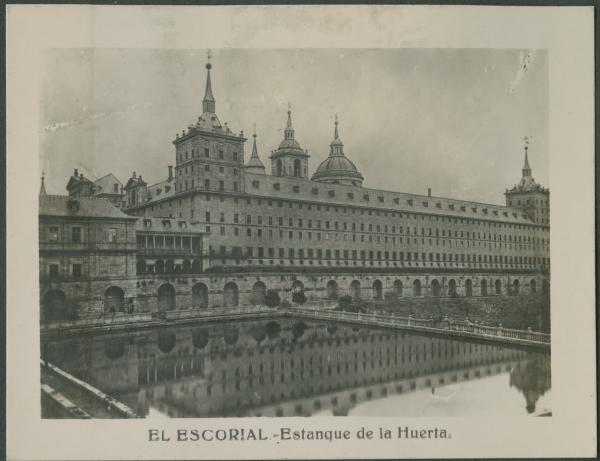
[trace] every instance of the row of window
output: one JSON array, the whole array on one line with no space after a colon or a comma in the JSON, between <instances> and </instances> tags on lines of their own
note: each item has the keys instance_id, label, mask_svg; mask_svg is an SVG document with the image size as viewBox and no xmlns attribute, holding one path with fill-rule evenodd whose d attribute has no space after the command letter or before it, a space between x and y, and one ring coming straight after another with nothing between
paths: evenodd
<instances>
[{"instance_id":1,"label":"row of window","mask_svg":"<svg viewBox=\"0 0 600 461\"><path fill-rule=\"evenodd\" d=\"M200 181L196 182L192 179L193 180L187 180L180 182L176 182L175 187L177 192L187 191L196 187L200 187L202 183ZM210 179L204 179L204 190L211 190L211 183ZM221 180L218 183L218 191L225 191L225 181ZM232 184L232 189L235 193L239 191L239 183L235 180Z\"/></svg>"},{"instance_id":2,"label":"row of window","mask_svg":"<svg viewBox=\"0 0 600 461\"><path fill-rule=\"evenodd\" d=\"M418 213L401 212L334 205L330 205L261 198L247 198L233 197L231 199L234 204L256 205L261 206L265 205L274 207L313 211L321 211L327 213L334 213L393 218L404 218L409 219L456 224L478 225L478 226L508 229L525 230L537 229L539 227L529 224L501 223L496 221L442 216L429 215ZM171 200L150 206L150 211L163 210L163 204L170 209L175 205L182 206L185 199ZM211 194L199 194L195 197L204 197L207 201L211 201ZM230 201L228 197L218 194L218 198L220 202ZM194 208L194 197L189 197L189 203L192 209ZM539 228L542 229L547 232L547 228Z\"/></svg>"},{"instance_id":3,"label":"row of window","mask_svg":"<svg viewBox=\"0 0 600 461\"><path fill-rule=\"evenodd\" d=\"M183 162L195 158L201 158L201 152L200 148L194 148L192 147L191 151L187 150L184 153L183 151L179 153L179 162ZM220 160L225 160L225 152L221 149L217 149L217 158ZM202 152L203 154L202 158L211 158L210 152L210 148L204 148ZM239 161L239 156L238 152L232 152L232 161Z\"/></svg>"},{"instance_id":4,"label":"row of window","mask_svg":"<svg viewBox=\"0 0 600 461\"><path fill-rule=\"evenodd\" d=\"M47 229L47 238L49 242L58 242L60 239L60 228L57 226L49 226ZM71 243L82 243L82 226L71 226ZM104 242L116 242L118 235L118 228L109 228L104 230Z\"/></svg>"}]
</instances>

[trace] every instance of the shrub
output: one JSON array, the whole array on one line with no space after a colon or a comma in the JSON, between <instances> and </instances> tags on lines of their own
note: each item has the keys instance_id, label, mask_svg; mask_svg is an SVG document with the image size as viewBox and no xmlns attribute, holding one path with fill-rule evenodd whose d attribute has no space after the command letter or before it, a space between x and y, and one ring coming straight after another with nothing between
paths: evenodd
<instances>
[{"instance_id":1,"label":"shrub","mask_svg":"<svg viewBox=\"0 0 600 461\"><path fill-rule=\"evenodd\" d=\"M307 300L306 296L303 291L297 291L292 293L292 301L295 303L300 304L304 304Z\"/></svg>"},{"instance_id":2,"label":"shrub","mask_svg":"<svg viewBox=\"0 0 600 461\"><path fill-rule=\"evenodd\" d=\"M279 305L281 301L279 293L276 290L272 289L268 289L266 293L265 302L267 306L271 307L275 307Z\"/></svg>"}]
</instances>

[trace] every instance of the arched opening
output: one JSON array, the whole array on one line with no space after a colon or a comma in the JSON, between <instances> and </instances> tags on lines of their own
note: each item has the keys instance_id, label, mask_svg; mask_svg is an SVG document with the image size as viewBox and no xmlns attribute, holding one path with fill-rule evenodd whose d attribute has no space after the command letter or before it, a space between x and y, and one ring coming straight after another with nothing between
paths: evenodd
<instances>
[{"instance_id":1,"label":"arched opening","mask_svg":"<svg viewBox=\"0 0 600 461\"><path fill-rule=\"evenodd\" d=\"M190 273L191 271L191 262L188 260L184 260L182 264L182 272L185 273Z\"/></svg>"},{"instance_id":2,"label":"arched opening","mask_svg":"<svg viewBox=\"0 0 600 461\"><path fill-rule=\"evenodd\" d=\"M402 280L395 280L394 283L394 287L395 293L397 297L402 297L403 295L403 285L401 281Z\"/></svg>"},{"instance_id":3,"label":"arched opening","mask_svg":"<svg viewBox=\"0 0 600 461\"><path fill-rule=\"evenodd\" d=\"M167 311L174 310L176 306L176 294L175 290L173 286L167 283L165 283L158 288L158 310L161 312Z\"/></svg>"},{"instance_id":4,"label":"arched opening","mask_svg":"<svg viewBox=\"0 0 600 461\"><path fill-rule=\"evenodd\" d=\"M160 350L164 353L168 353L172 351L176 343L176 336L174 332L170 331L165 332L163 331L158 333L158 346Z\"/></svg>"},{"instance_id":5,"label":"arched opening","mask_svg":"<svg viewBox=\"0 0 600 461\"><path fill-rule=\"evenodd\" d=\"M431 295L435 297L439 297L441 293L441 287L439 282L435 279L434 278L431 282Z\"/></svg>"},{"instance_id":6,"label":"arched opening","mask_svg":"<svg viewBox=\"0 0 600 461\"><path fill-rule=\"evenodd\" d=\"M136 274L139 275L143 275L146 271L146 265L144 260L142 259L137 261L136 270Z\"/></svg>"},{"instance_id":7,"label":"arched opening","mask_svg":"<svg viewBox=\"0 0 600 461\"><path fill-rule=\"evenodd\" d=\"M72 316L67 306L65 293L61 290L52 290L45 293L42 303L42 320L47 322L72 319Z\"/></svg>"},{"instance_id":8,"label":"arched opening","mask_svg":"<svg viewBox=\"0 0 600 461\"><path fill-rule=\"evenodd\" d=\"M482 279L480 282L480 288L481 296L487 296L488 292L487 285L487 281L486 279Z\"/></svg>"},{"instance_id":9,"label":"arched opening","mask_svg":"<svg viewBox=\"0 0 600 461\"><path fill-rule=\"evenodd\" d=\"M297 280L295 280L292 285L292 292L299 293L303 292L304 290L304 285L301 281Z\"/></svg>"},{"instance_id":10,"label":"arched opening","mask_svg":"<svg viewBox=\"0 0 600 461\"><path fill-rule=\"evenodd\" d=\"M496 295L498 295L502 294L502 285L500 280L498 278L495 282L495 291Z\"/></svg>"},{"instance_id":11,"label":"arched opening","mask_svg":"<svg viewBox=\"0 0 600 461\"><path fill-rule=\"evenodd\" d=\"M276 175L278 176L282 176L282 163L281 159L278 159L276 163Z\"/></svg>"},{"instance_id":12,"label":"arched opening","mask_svg":"<svg viewBox=\"0 0 600 461\"><path fill-rule=\"evenodd\" d=\"M164 273L165 269L163 260L157 260L155 263L155 273L160 274Z\"/></svg>"},{"instance_id":13,"label":"arched opening","mask_svg":"<svg viewBox=\"0 0 600 461\"><path fill-rule=\"evenodd\" d=\"M169 259L169 260L166 261L165 266L165 272L170 274L175 272L175 266L174 261Z\"/></svg>"},{"instance_id":14,"label":"arched opening","mask_svg":"<svg viewBox=\"0 0 600 461\"><path fill-rule=\"evenodd\" d=\"M125 310L124 293L122 289L116 286L111 286L105 291L104 296L104 312L107 313L123 312Z\"/></svg>"},{"instance_id":15,"label":"arched opening","mask_svg":"<svg viewBox=\"0 0 600 461\"><path fill-rule=\"evenodd\" d=\"M239 290L237 285L233 282L230 282L225 285L223 293L223 302L225 307L234 307L238 306L239 302Z\"/></svg>"},{"instance_id":16,"label":"arched opening","mask_svg":"<svg viewBox=\"0 0 600 461\"><path fill-rule=\"evenodd\" d=\"M513 295L518 295L520 291L520 284L518 279L515 279L513 282L512 289L513 287Z\"/></svg>"},{"instance_id":17,"label":"arched opening","mask_svg":"<svg viewBox=\"0 0 600 461\"><path fill-rule=\"evenodd\" d=\"M239 332L238 328L234 327L225 327L223 337L226 344L233 346L234 345L238 342L239 336Z\"/></svg>"},{"instance_id":18,"label":"arched opening","mask_svg":"<svg viewBox=\"0 0 600 461\"><path fill-rule=\"evenodd\" d=\"M535 294L537 290L536 282L533 278L530 282L530 292L531 294Z\"/></svg>"},{"instance_id":19,"label":"arched opening","mask_svg":"<svg viewBox=\"0 0 600 461\"><path fill-rule=\"evenodd\" d=\"M293 175L296 177L300 177L301 175L301 163L299 159L295 159L293 163Z\"/></svg>"},{"instance_id":20,"label":"arched opening","mask_svg":"<svg viewBox=\"0 0 600 461\"><path fill-rule=\"evenodd\" d=\"M372 287L373 289L373 298L379 300L383 298L383 289L382 282L379 280L375 280Z\"/></svg>"},{"instance_id":21,"label":"arched opening","mask_svg":"<svg viewBox=\"0 0 600 461\"><path fill-rule=\"evenodd\" d=\"M350 288L350 295L354 301L360 299L361 293L361 288L359 280L355 280L351 283Z\"/></svg>"},{"instance_id":22,"label":"arched opening","mask_svg":"<svg viewBox=\"0 0 600 461\"><path fill-rule=\"evenodd\" d=\"M194 259L192 263L192 272L195 273L201 273L202 271L202 264L200 259Z\"/></svg>"},{"instance_id":23,"label":"arched opening","mask_svg":"<svg viewBox=\"0 0 600 461\"><path fill-rule=\"evenodd\" d=\"M413 296L417 297L422 295L422 285L420 280L416 279L413 283Z\"/></svg>"},{"instance_id":24,"label":"arched opening","mask_svg":"<svg viewBox=\"0 0 600 461\"><path fill-rule=\"evenodd\" d=\"M465 282L465 296L469 297L473 296L472 282L471 279L467 279Z\"/></svg>"},{"instance_id":25,"label":"arched opening","mask_svg":"<svg viewBox=\"0 0 600 461\"><path fill-rule=\"evenodd\" d=\"M254 285L253 288L253 292L254 304L257 305L264 305L266 302L266 293L267 289L265 284L261 281L257 281Z\"/></svg>"},{"instance_id":26,"label":"arched opening","mask_svg":"<svg viewBox=\"0 0 600 461\"><path fill-rule=\"evenodd\" d=\"M125 340L121 338L115 339L109 339L105 341L104 346L104 351L106 356L111 359L115 360L123 356L125 352Z\"/></svg>"},{"instance_id":27,"label":"arched opening","mask_svg":"<svg viewBox=\"0 0 600 461\"><path fill-rule=\"evenodd\" d=\"M202 328L195 330L192 334L192 343L194 347L198 349L202 349L208 345L209 339L209 330Z\"/></svg>"},{"instance_id":28,"label":"arched opening","mask_svg":"<svg viewBox=\"0 0 600 461\"><path fill-rule=\"evenodd\" d=\"M195 308L204 308L208 307L208 290L207 286L203 283L196 283L192 288L192 306Z\"/></svg>"},{"instance_id":29,"label":"arched opening","mask_svg":"<svg viewBox=\"0 0 600 461\"><path fill-rule=\"evenodd\" d=\"M304 285L301 281L297 280L295 280L292 285L292 301L295 303L303 304L307 299L305 294L304 293Z\"/></svg>"},{"instance_id":30,"label":"arched opening","mask_svg":"<svg viewBox=\"0 0 600 461\"><path fill-rule=\"evenodd\" d=\"M327 298L332 299L336 299L337 297L337 288L338 290L337 282L334 280L329 280L326 287L327 293Z\"/></svg>"},{"instance_id":31,"label":"arched opening","mask_svg":"<svg viewBox=\"0 0 600 461\"><path fill-rule=\"evenodd\" d=\"M457 297L456 282L454 279L450 279L448 282L448 295L451 297Z\"/></svg>"}]
</instances>

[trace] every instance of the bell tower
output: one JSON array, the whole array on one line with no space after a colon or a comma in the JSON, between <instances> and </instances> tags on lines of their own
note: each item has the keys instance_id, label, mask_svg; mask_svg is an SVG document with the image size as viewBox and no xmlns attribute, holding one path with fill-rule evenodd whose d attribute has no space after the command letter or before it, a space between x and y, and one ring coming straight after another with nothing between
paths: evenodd
<instances>
[{"instance_id":1,"label":"bell tower","mask_svg":"<svg viewBox=\"0 0 600 461\"><path fill-rule=\"evenodd\" d=\"M288 112L287 123L284 132L284 138L277 150L273 151L270 157L271 161L272 176L288 176L308 179L308 161L309 155L307 150L303 150L297 140L295 140L295 131L293 128L291 114L291 106L288 104Z\"/></svg>"}]
</instances>

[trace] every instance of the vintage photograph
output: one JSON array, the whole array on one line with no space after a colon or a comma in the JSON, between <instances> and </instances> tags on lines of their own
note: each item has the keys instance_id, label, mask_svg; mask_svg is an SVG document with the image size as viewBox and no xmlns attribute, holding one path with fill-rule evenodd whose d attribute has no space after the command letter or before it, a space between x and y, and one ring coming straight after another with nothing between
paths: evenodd
<instances>
[{"instance_id":1,"label":"vintage photograph","mask_svg":"<svg viewBox=\"0 0 600 461\"><path fill-rule=\"evenodd\" d=\"M546 49L436 48L208 49L200 46L188 49L112 48L52 48L43 50L40 83L39 294L41 418L48 419L337 416L454 417L552 417L551 390L549 84L549 56Z\"/></svg>"}]
</instances>

